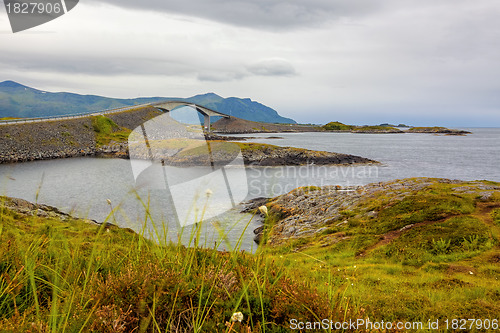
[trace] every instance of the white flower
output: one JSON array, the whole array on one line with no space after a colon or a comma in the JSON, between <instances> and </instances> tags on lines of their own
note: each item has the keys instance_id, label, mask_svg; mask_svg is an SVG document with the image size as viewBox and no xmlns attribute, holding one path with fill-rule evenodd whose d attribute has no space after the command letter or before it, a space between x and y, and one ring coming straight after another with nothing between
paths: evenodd
<instances>
[{"instance_id":1,"label":"white flower","mask_svg":"<svg viewBox=\"0 0 500 333\"><path fill-rule=\"evenodd\" d=\"M268 216L268 210L266 206L264 205L262 206L261 206L258 208L260 212L266 216Z\"/></svg>"},{"instance_id":2,"label":"white flower","mask_svg":"<svg viewBox=\"0 0 500 333\"><path fill-rule=\"evenodd\" d=\"M112 203L110 199L106 199L108 205L111 205Z\"/></svg>"},{"instance_id":3,"label":"white flower","mask_svg":"<svg viewBox=\"0 0 500 333\"><path fill-rule=\"evenodd\" d=\"M243 319L243 314L240 312L236 312L235 314L234 312L231 318L231 321L233 322L237 322L235 321L241 322Z\"/></svg>"},{"instance_id":4,"label":"white flower","mask_svg":"<svg viewBox=\"0 0 500 333\"><path fill-rule=\"evenodd\" d=\"M213 194L212 190L208 189L205 191L206 196L209 197Z\"/></svg>"}]
</instances>

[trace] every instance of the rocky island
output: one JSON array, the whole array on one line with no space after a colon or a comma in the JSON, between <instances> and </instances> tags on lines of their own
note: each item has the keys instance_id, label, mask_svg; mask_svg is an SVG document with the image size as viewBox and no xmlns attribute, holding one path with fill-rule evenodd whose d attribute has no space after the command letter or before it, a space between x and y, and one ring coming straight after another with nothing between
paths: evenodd
<instances>
[{"instance_id":1,"label":"rocky island","mask_svg":"<svg viewBox=\"0 0 500 333\"><path fill-rule=\"evenodd\" d=\"M435 126L437 127L413 127L408 129L407 132L410 133L426 133L437 134L456 135L462 135L471 134L471 132L463 130L449 129L445 127L439 127Z\"/></svg>"},{"instance_id":2,"label":"rocky island","mask_svg":"<svg viewBox=\"0 0 500 333\"><path fill-rule=\"evenodd\" d=\"M426 133L435 134L458 135L472 134L470 132L463 130L450 129L445 127L409 127L407 130L401 129L409 126L402 124L396 126L389 124L384 124L372 126L364 125L365 126L347 125L337 121L334 121L322 126L322 130L332 132L346 132L357 133L380 134L409 133Z\"/></svg>"}]
</instances>

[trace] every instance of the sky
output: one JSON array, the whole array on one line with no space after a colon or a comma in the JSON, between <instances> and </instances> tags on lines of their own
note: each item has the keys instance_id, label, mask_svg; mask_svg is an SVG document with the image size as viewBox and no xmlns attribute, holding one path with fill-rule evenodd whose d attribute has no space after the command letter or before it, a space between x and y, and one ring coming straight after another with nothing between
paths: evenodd
<instances>
[{"instance_id":1,"label":"sky","mask_svg":"<svg viewBox=\"0 0 500 333\"><path fill-rule=\"evenodd\" d=\"M184 97L210 92L226 97L250 98L275 109L282 115L303 123L325 123L333 121L355 124L404 123L415 126L500 127L500 2L496 0L267 0L195 0L185 1L145 0L82 0L72 11L48 23L19 33L12 33L4 6L0 6L0 81L11 80L42 90L71 92L125 98L153 96Z\"/></svg>"}]
</instances>

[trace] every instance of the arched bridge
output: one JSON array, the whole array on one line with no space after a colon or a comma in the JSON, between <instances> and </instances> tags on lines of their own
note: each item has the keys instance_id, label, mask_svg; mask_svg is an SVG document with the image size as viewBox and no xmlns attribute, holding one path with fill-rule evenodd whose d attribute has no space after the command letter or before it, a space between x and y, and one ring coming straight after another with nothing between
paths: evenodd
<instances>
[{"instance_id":1,"label":"arched bridge","mask_svg":"<svg viewBox=\"0 0 500 333\"><path fill-rule=\"evenodd\" d=\"M210 131L210 116L219 116L225 118L230 118L231 116L196 104L183 101L164 101L166 102L150 103L149 105L164 112L169 112L178 107L184 106L188 106L193 108L197 111L204 116L204 127L206 131Z\"/></svg>"},{"instance_id":2,"label":"arched bridge","mask_svg":"<svg viewBox=\"0 0 500 333\"><path fill-rule=\"evenodd\" d=\"M137 105L113 109L104 110L100 111L65 115L31 118L27 118L8 120L0 120L0 126L4 125L20 123L29 123L49 121L71 119L88 117L118 113L142 107L146 107L150 106L167 113L180 106L188 106L195 109L204 116L204 126L207 131L210 131L210 116L218 116L226 118L231 118L231 116L196 104L183 101L178 101L174 100L174 101L157 102Z\"/></svg>"}]
</instances>

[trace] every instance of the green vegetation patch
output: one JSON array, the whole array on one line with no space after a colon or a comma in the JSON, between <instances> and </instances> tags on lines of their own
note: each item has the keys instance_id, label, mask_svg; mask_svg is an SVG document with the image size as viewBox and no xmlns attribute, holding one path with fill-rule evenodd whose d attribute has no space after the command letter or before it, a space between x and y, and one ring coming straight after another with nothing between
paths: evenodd
<instances>
[{"instance_id":1,"label":"green vegetation patch","mask_svg":"<svg viewBox=\"0 0 500 333\"><path fill-rule=\"evenodd\" d=\"M109 135L113 133L115 131L119 129L118 125L111 119L101 115L102 116L97 116L92 118L92 125L95 132L101 134L105 135Z\"/></svg>"},{"instance_id":2,"label":"green vegetation patch","mask_svg":"<svg viewBox=\"0 0 500 333\"><path fill-rule=\"evenodd\" d=\"M374 126L364 126L356 127L351 130L354 132L383 132L400 133L404 133L401 130L394 127L382 126L376 125Z\"/></svg>"},{"instance_id":3,"label":"green vegetation patch","mask_svg":"<svg viewBox=\"0 0 500 333\"><path fill-rule=\"evenodd\" d=\"M445 131L450 131L448 128L444 127L435 126L433 127L413 127L408 129L408 132L422 132L435 133L439 133Z\"/></svg>"},{"instance_id":4,"label":"green vegetation patch","mask_svg":"<svg viewBox=\"0 0 500 333\"><path fill-rule=\"evenodd\" d=\"M113 120L107 117L101 115L101 116L92 117L92 125L93 129L96 134L96 142L98 146L107 145L112 141L120 143L122 142L126 142L132 130L122 127L118 126Z\"/></svg>"},{"instance_id":5,"label":"green vegetation patch","mask_svg":"<svg viewBox=\"0 0 500 333\"><path fill-rule=\"evenodd\" d=\"M355 128L355 126L351 125L347 125L337 121L333 121L335 122L330 122L322 126L323 129L329 131L349 131Z\"/></svg>"},{"instance_id":6,"label":"green vegetation patch","mask_svg":"<svg viewBox=\"0 0 500 333\"><path fill-rule=\"evenodd\" d=\"M412 264L422 264L428 261L438 262L443 261L456 261L479 253L490 249L496 241L491 238L489 228L478 219L470 216L453 217L443 222L416 227L409 230L391 242L390 245L380 249L386 256L401 262Z\"/></svg>"},{"instance_id":7,"label":"green vegetation patch","mask_svg":"<svg viewBox=\"0 0 500 333\"><path fill-rule=\"evenodd\" d=\"M493 210L491 214L493 219L496 224L500 226L500 209L496 209L494 210Z\"/></svg>"},{"instance_id":8,"label":"green vegetation patch","mask_svg":"<svg viewBox=\"0 0 500 333\"><path fill-rule=\"evenodd\" d=\"M459 214L468 214L474 211L475 207L474 203L474 199L472 195L453 195L434 191L422 191L416 194L408 196L391 206L379 212L377 221L367 226L367 229L377 233L382 233L398 229L411 224L420 223L426 221L435 221Z\"/></svg>"}]
</instances>

